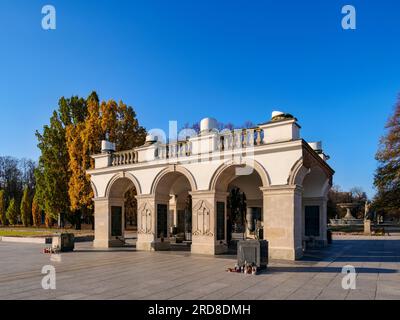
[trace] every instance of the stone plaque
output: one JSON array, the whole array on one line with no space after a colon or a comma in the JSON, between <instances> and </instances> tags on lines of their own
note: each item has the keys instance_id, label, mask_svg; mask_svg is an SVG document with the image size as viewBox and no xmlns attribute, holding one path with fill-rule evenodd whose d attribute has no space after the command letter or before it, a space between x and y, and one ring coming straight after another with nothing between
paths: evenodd
<instances>
[{"instance_id":1,"label":"stone plaque","mask_svg":"<svg viewBox=\"0 0 400 320\"><path fill-rule=\"evenodd\" d=\"M119 237L122 236L122 207L118 206L112 206L111 209L111 236L115 237Z\"/></svg>"},{"instance_id":2,"label":"stone plaque","mask_svg":"<svg viewBox=\"0 0 400 320\"><path fill-rule=\"evenodd\" d=\"M217 240L225 240L225 203L223 202L217 202Z\"/></svg>"},{"instance_id":3,"label":"stone plaque","mask_svg":"<svg viewBox=\"0 0 400 320\"><path fill-rule=\"evenodd\" d=\"M319 214L320 216L319 210L319 206L306 206L305 209L305 235L308 236L319 236L320 234L320 219Z\"/></svg>"},{"instance_id":4,"label":"stone plaque","mask_svg":"<svg viewBox=\"0 0 400 320\"><path fill-rule=\"evenodd\" d=\"M158 204L157 207L157 238L161 238L161 236L162 234L165 239L167 236L167 205L165 204Z\"/></svg>"}]
</instances>

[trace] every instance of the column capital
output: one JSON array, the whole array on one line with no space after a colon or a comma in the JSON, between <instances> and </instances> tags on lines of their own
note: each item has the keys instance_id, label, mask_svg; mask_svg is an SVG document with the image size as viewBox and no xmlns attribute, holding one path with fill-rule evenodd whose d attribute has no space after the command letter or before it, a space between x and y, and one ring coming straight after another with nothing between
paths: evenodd
<instances>
[{"instance_id":1,"label":"column capital","mask_svg":"<svg viewBox=\"0 0 400 320\"><path fill-rule=\"evenodd\" d=\"M136 195L135 198L140 201L148 200L153 201L158 201L167 202L171 199L171 195L167 195L159 194L156 195L152 194L139 194L141 195Z\"/></svg>"},{"instance_id":2,"label":"column capital","mask_svg":"<svg viewBox=\"0 0 400 320\"><path fill-rule=\"evenodd\" d=\"M260 189L263 193L264 195L269 194L281 194L296 193L301 194L303 190L303 188L301 186L297 185L271 185L273 186L264 187L260 187Z\"/></svg>"},{"instance_id":3,"label":"column capital","mask_svg":"<svg viewBox=\"0 0 400 320\"><path fill-rule=\"evenodd\" d=\"M223 196L227 196L230 194L227 192L222 192L211 190L199 190L197 191L189 191L189 194L193 197L210 197Z\"/></svg>"},{"instance_id":4,"label":"column capital","mask_svg":"<svg viewBox=\"0 0 400 320\"><path fill-rule=\"evenodd\" d=\"M146 199L150 200L155 199L155 195L153 194L140 194L138 195L137 195L134 197L138 200L148 200Z\"/></svg>"},{"instance_id":5,"label":"column capital","mask_svg":"<svg viewBox=\"0 0 400 320\"><path fill-rule=\"evenodd\" d=\"M97 198L92 198L93 202L100 202L98 203L103 202L109 201L109 198L105 197L95 197Z\"/></svg>"}]
</instances>

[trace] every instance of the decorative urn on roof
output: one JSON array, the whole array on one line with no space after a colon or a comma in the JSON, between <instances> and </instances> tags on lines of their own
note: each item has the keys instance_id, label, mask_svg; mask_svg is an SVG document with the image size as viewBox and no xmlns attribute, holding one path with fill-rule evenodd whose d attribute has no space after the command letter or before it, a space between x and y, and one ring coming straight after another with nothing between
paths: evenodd
<instances>
[{"instance_id":1,"label":"decorative urn on roof","mask_svg":"<svg viewBox=\"0 0 400 320\"><path fill-rule=\"evenodd\" d=\"M297 120L294 116L288 113L285 113L281 111L273 111L272 114L271 118L271 122L284 120L293 119Z\"/></svg>"},{"instance_id":2,"label":"decorative urn on roof","mask_svg":"<svg viewBox=\"0 0 400 320\"><path fill-rule=\"evenodd\" d=\"M158 141L158 137L152 134L148 134L145 139L145 145L149 145L154 143Z\"/></svg>"}]
</instances>

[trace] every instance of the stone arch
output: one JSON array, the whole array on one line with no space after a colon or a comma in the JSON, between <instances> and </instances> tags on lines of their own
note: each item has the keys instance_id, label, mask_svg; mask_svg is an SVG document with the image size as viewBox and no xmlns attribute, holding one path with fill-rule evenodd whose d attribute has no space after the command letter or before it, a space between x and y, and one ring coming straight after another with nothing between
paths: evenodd
<instances>
[{"instance_id":1,"label":"stone arch","mask_svg":"<svg viewBox=\"0 0 400 320\"><path fill-rule=\"evenodd\" d=\"M323 197L327 197L330 189L331 189L332 185L332 183L331 179L328 179L323 186L322 190L322 195Z\"/></svg>"},{"instance_id":2,"label":"stone arch","mask_svg":"<svg viewBox=\"0 0 400 320\"><path fill-rule=\"evenodd\" d=\"M90 181L91 187L93 191L94 198L98 198L98 192L96 187L94 183L92 182L94 181Z\"/></svg>"},{"instance_id":3,"label":"stone arch","mask_svg":"<svg viewBox=\"0 0 400 320\"><path fill-rule=\"evenodd\" d=\"M292 167L289 174L288 181L287 179L289 185L297 185L301 186L304 180L311 172L317 168L326 176L330 184L332 183L332 176L334 172L326 166L322 159L320 159L318 155L313 155L308 152L305 155L299 158Z\"/></svg>"},{"instance_id":4,"label":"stone arch","mask_svg":"<svg viewBox=\"0 0 400 320\"><path fill-rule=\"evenodd\" d=\"M303 192L303 196L308 197L325 197L330 187L330 178L323 169L319 166L315 165L308 169L308 173L304 177L301 184Z\"/></svg>"},{"instance_id":5,"label":"stone arch","mask_svg":"<svg viewBox=\"0 0 400 320\"><path fill-rule=\"evenodd\" d=\"M116 182L121 179L129 179L133 184L135 188L138 195L140 195L142 193L140 184L136 177L130 173L126 172L120 172L116 174L110 179L110 180L107 185L105 195L108 199L110 196L110 195L113 185L115 185Z\"/></svg>"},{"instance_id":6,"label":"stone arch","mask_svg":"<svg viewBox=\"0 0 400 320\"><path fill-rule=\"evenodd\" d=\"M237 164L230 162L226 162L219 166L212 176L210 182L209 186L209 190L215 191L217 187L217 184L223 174L227 172L227 170L232 170L236 169L236 168L244 165L248 165L246 162L242 164ZM265 169L260 163L253 159L253 161L252 159L253 165L249 167L254 169L258 174L262 182L262 187L267 187L271 185L270 178L267 171ZM238 176L233 175L234 178Z\"/></svg>"},{"instance_id":7,"label":"stone arch","mask_svg":"<svg viewBox=\"0 0 400 320\"><path fill-rule=\"evenodd\" d=\"M157 188L159 185L160 181L162 181L164 177L170 173L179 173L186 177L190 185L191 189L191 191L196 191L197 189L197 184L193 175L189 170L181 166L173 165L171 165L166 168L160 171L154 179L151 188L150 194L155 195Z\"/></svg>"},{"instance_id":8,"label":"stone arch","mask_svg":"<svg viewBox=\"0 0 400 320\"><path fill-rule=\"evenodd\" d=\"M303 157L300 157L291 168L288 179L288 184L291 185L297 185L301 186L304 179L306 175L310 173L310 168L305 167L303 163Z\"/></svg>"}]
</instances>

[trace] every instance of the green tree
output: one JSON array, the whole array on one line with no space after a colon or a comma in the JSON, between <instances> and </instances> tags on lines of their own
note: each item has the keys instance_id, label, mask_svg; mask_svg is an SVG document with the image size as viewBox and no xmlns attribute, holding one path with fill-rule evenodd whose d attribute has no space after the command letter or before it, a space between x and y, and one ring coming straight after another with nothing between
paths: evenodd
<instances>
[{"instance_id":1,"label":"green tree","mask_svg":"<svg viewBox=\"0 0 400 320\"><path fill-rule=\"evenodd\" d=\"M36 184L36 193L39 204L49 217L53 218L57 218L60 213L67 212L69 208L68 189L69 174L68 159L68 154L66 148L65 129L58 113L55 110L50 120L50 125L43 128L43 133L35 132L39 142L38 146L41 151L38 167L35 171Z\"/></svg>"},{"instance_id":2,"label":"green tree","mask_svg":"<svg viewBox=\"0 0 400 320\"><path fill-rule=\"evenodd\" d=\"M8 220L11 225L16 225L18 221L18 211L15 199L11 199L11 200L6 213L6 216Z\"/></svg>"},{"instance_id":3,"label":"green tree","mask_svg":"<svg viewBox=\"0 0 400 320\"><path fill-rule=\"evenodd\" d=\"M71 174L69 167L69 158L66 141L66 130L67 126L74 126L82 122L86 118L87 110L85 99L74 96L68 99L63 97L59 99L59 108L53 112L49 125L45 125L43 129L43 133L35 132L38 139L38 146L41 152L37 169L35 170L36 186L36 198L41 209L45 211L47 224L51 224L52 219L56 219L61 215L70 215L70 205L68 193L68 186Z\"/></svg>"},{"instance_id":4,"label":"green tree","mask_svg":"<svg viewBox=\"0 0 400 320\"><path fill-rule=\"evenodd\" d=\"M376 155L376 159L379 163L376 172L374 180L374 184L377 189L377 195L374 202L374 209L385 213L399 217L400 215L400 94L393 114L389 119L385 127L387 132L381 139L379 149Z\"/></svg>"},{"instance_id":5,"label":"green tree","mask_svg":"<svg viewBox=\"0 0 400 320\"><path fill-rule=\"evenodd\" d=\"M32 202L32 221L33 225L37 227L41 225L41 210L38 203L36 196L37 195L35 195Z\"/></svg>"},{"instance_id":6,"label":"green tree","mask_svg":"<svg viewBox=\"0 0 400 320\"><path fill-rule=\"evenodd\" d=\"M5 191L4 190L0 190L0 222L3 226L7 224L6 213L5 193Z\"/></svg>"},{"instance_id":7,"label":"green tree","mask_svg":"<svg viewBox=\"0 0 400 320\"><path fill-rule=\"evenodd\" d=\"M26 226L30 225L31 217L31 204L29 195L29 191L28 187L25 187L23 193L23 195L20 206L21 218L23 225Z\"/></svg>"}]
</instances>

